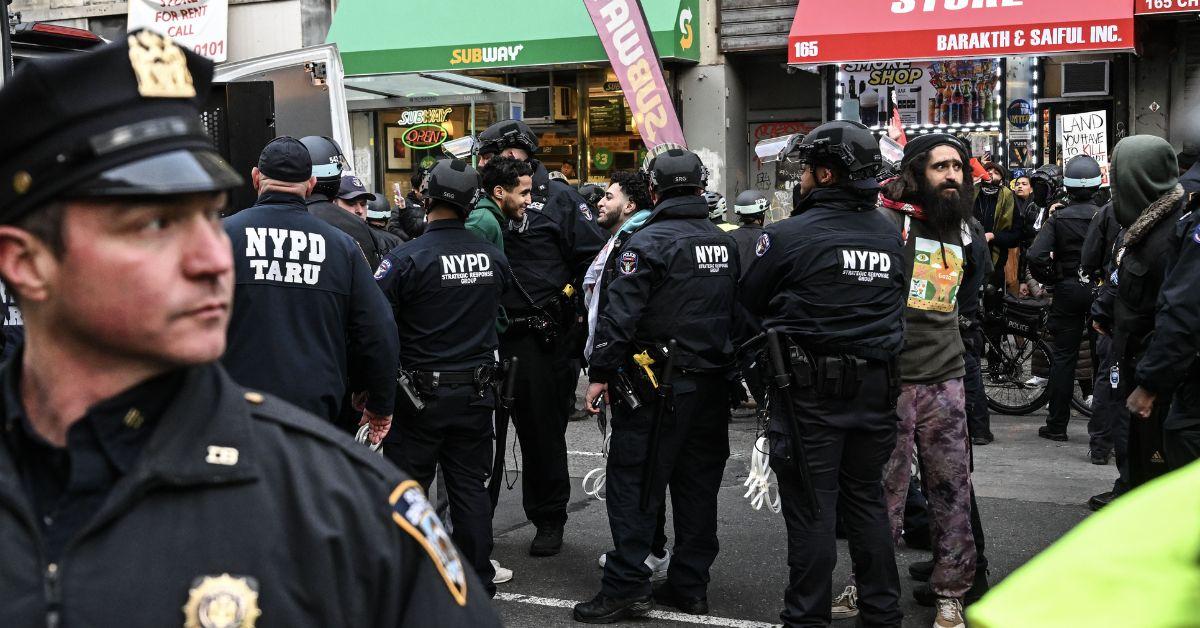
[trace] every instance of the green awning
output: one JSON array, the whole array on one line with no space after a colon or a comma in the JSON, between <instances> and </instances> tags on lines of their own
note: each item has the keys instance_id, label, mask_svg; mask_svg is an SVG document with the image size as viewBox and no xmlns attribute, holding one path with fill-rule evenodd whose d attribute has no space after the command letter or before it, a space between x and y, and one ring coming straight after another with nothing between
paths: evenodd
<instances>
[{"instance_id":1,"label":"green awning","mask_svg":"<svg viewBox=\"0 0 1200 628\"><path fill-rule=\"evenodd\" d=\"M339 0L327 41L338 45L346 75L359 75L464 70L604 62L608 59L582 0L466 0L433 2L426 0ZM641 0L660 58L699 61L699 0Z\"/></svg>"}]
</instances>

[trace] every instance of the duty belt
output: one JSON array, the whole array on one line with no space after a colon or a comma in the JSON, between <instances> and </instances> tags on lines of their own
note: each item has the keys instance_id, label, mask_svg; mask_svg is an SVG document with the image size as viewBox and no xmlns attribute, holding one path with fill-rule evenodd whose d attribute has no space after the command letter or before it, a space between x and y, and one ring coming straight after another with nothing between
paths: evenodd
<instances>
[{"instance_id":1,"label":"duty belt","mask_svg":"<svg viewBox=\"0 0 1200 628\"><path fill-rule=\"evenodd\" d=\"M490 384L493 380L496 368L495 364L486 363L472 370L456 371L414 371L411 376L420 390L435 391L441 386L448 386L471 385L482 388Z\"/></svg>"}]
</instances>

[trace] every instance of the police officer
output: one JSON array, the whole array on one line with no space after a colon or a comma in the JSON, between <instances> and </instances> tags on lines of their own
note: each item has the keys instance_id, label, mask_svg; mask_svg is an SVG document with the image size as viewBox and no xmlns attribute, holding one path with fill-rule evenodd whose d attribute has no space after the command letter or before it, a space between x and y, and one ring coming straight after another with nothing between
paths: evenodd
<instances>
[{"instance_id":1,"label":"police officer","mask_svg":"<svg viewBox=\"0 0 1200 628\"><path fill-rule=\"evenodd\" d=\"M452 537L491 594L495 592L493 567L489 560L492 547L491 506L485 484L492 468L492 412L497 403L492 388L498 339L495 324L502 294L510 282L507 258L498 249L465 229L463 223L480 194L479 174L465 162L456 159L439 161L428 174L422 190L428 210L428 224L423 236L400 246L385 257L375 276L392 307L400 337L401 361L425 404L424 410L399 422L383 449L386 456L428 488L439 464L443 468L453 526Z\"/></svg>"},{"instance_id":2,"label":"police officer","mask_svg":"<svg viewBox=\"0 0 1200 628\"><path fill-rule=\"evenodd\" d=\"M734 211L742 223L730 233L738 245L739 257L743 264L743 275L748 268L750 260L753 260L756 246L763 229L766 215L770 205L768 198L762 191L752 189L741 192L735 200Z\"/></svg>"},{"instance_id":3,"label":"police officer","mask_svg":"<svg viewBox=\"0 0 1200 628\"><path fill-rule=\"evenodd\" d=\"M234 275L229 242L218 220L229 190L241 181L214 151L198 117L210 89L212 62L144 29L84 54L26 62L0 93L0 115L11 126L0 138L0 275L22 301L28 333L26 344L0 373L0 548L3 559L0 599L5 625L171 626L275 624L293 626L499 625L475 575L466 570L414 481L313 416L281 400L237 385L216 361L225 346Z\"/></svg>"},{"instance_id":4,"label":"police officer","mask_svg":"<svg viewBox=\"0 0 1200 628\"><path fill-rule=\"evenodd\" d=\"M1181 468L1200 458L1200 332L1200 197L1193 194L1188 208L1190 212L1174 226L1169 249L1171 259L1167 268L1155 318L1155 331L1136 372L1138 387L1129 398L1128 409L1141 419L1149 418L1155 405L1173 393L1163 426L1164 453L1168 467L1173 470Z\"/></svg>"},{"instance_id":5,"label":"police officer","mask_svg":"<svg viewBox=\"0 0 1200 628\"><path fill-rule=\"evenodd\" d=\"M730 223L726 220L727 206L727 202L725 198L722 194L710 191L706 191L703 195L704 199L707 204L709 213L708 214L709 220L720 229L727 232L737 229L737 225Z\"/></svg>"},{"instance_id":6,"label":"police officer","mask_svg":"<svg viewBox=\"0 0 1200 628\"><path fill-rule=\"evenodd\" d=\"M390 214L389 204L385 197L377 194L369 201L366 212L366 221L370 228L377 247L385 254L406 241L398 236L386 230L386 223Z\"/></svg>"},{"instance_id":7,"label":"police officer","mask_svg":"<svg viewBox=\"0 0 1200 628\"><path fill-rule=\"evenodd\" d=\"M251 177L259 196L255 205L226 219L224 227L234 247L237 303L229 327L229 348L222 361L237 382L272 393L334 423L339 423L346 391L367 393L361 419L373 425L372 443L385 433L393 412L398 351L395 325L389 317L386 300L371 278L371 271L357 244L346 234L305 211L305 196L314 186L309 152L300 141L286 136L275 139L264 148ZM336 211L358 220L346 211L335 207Z\"/></svg>"},{"instance_id":8,"label":"police officer","mask_svg":"<svg viewBox=\"0 0 1200 628\"><path fill-rule=\"evenodd\" d=\"M371 204L383 199L367 190L358 176L353 174L343 174L337 196L334 199L334 204L346 212L356 217L367 224L367 231L371 239L369 246L372 255L380 260L390 251L401 243L399 238L383 229L371 224ZM376 221L380 212L376 211Z\"/></svg>"},{"instance_id":9,"label":"police officer","mask_svg":"<svg viewBox=\"0 0 1200 628\"><path fill-rule=\"evenodd\" d=\"M349 213L334 203L341 191L343 174L346 174L345 159L340 148L333 139L322 136L306 136L300 140L309 151L313 164L312 175L317 181L306 201L309 212L352 237L358 244L369 262L371 269L375 269L381 260L381 254L377 249L369 228L361 217Z\"/></svg>"},{"instance_id":10,"label":"police officer","mask_svg":"<svg viewBox=\"0 0 1200 628\"><path fill-rule=\"evenodd\" d=\"M1116 370L1109 376L1117 387L1118 398L1127 396L1130 412L1121 417L1129 424L1128 457L1130 488L1134 488L1164 473L1168 467L1163 453L1162 422L1170 407L1169 390L1156 381L1143 380L1139 374L1140 364L1156 329L1156 312L1172 254L1172 235L1185 209L1184 193L1178 182L1178 167L1174 151L1166 141L1152 136L1138 135L1122 139L1114 149L1112 163L1113 206L1118 222L1125 228L1118 240L1114 258L1116 281L1106 285L1106 292L1113 296L1110 320L1102 315L1094 317L1102 331L1111 332ZM1164 375L1153 364L1143 375ZM1147 403L1145 392L1153 390L1157 393L1153 403Z\"/></svg>"},{"instance_id":11,"label":"police officer","mask_svg":"<svg viewBox=\"0 0 1200 628\"><path fill-rule=\"evenodd\" d=\"M582 349L587 329L580 324L578 289L583 273L606 241L590 208L574 187L561 181L550 181L543 165L532 157L538 151L538 139L522 121L506 120L492 125L481 134L476 148L481 168L494 156L504 156L526 161L533 167L531 202L519 220L510 219L502 240L515 277L513 290L506 292L503 305L512 323L501 338L500 359L519 358L514 408L497 414L497 447L490 489L494 506L503 480L504 451L509 416L516 427L523 457L522 498L525 514L538 530L529 550L533 556L550 556L560 552L570 492L565 436L578 367L571 365Z\"/></svg>"},{"instance_id":12,"label":"police officer","mask_svg":"<svg viewBox=\"0 0 1200 628\"><path fill-rule=\"evenodd\" d=\"M738 267L736 243L707 220L708 208L702 196L708 173L696 154L674 147L657 156L649 167L654 209L648 220L610 257L591 358L587 407L597 413L596 400L606 394L612 403L612 433L606 474L608 515L615 548L607 554L600 592L590 601L574 606L574 619L588 623L606 623L646 613L655 601L692 614L706 614L709 570L718 552L716 529L717 495L729 450L727 388L733 366L732 330ZM654 543L657 513L669 484L671 491L675 544L666 582L651 594L651 568L645 563ZM617 395L615 390L636 390L637 409L630 395Z\"/></svg>"},{"instance_id":13,"label":"police officer","mask_svg":"<svg viewBox=\"0 0 1200 628\"><path fill-rule=\"evenodd\" d=\"M1053 337L1049 384L1049 407L1046 425L1039 428L1039 437L1066 442L1072 392L1075 385L1075 369L1085 326L1085 319L1092 300L1092 282L1081 270L1082 249L1091 222L1100 209L1091 201L1103 182L1099 164L1091 156L1079 155L1067 162L1064 172L1063 183L1069 199L1067 205L1060 207L1045 221L1028 253L1029 269L1033 277L1044 284L1053 286L1053 296L1047 327Z\"/></svg>"},{"instance_id":14,"label":"police officer","mask_svg":"<svg viewBox=\"0 0 1200 628\"><path fill-rule=\"evenodd\" d=\"M777 474L788 534L788 562L791 574L781 617L786 625L827 625L830 621L831 577L836 560L835 519L839 512L848 538L858 586L860 616L865 625L900 625L899 584L881 480L896 440L895 402L899 392L895 365L903 342L904 281L902 241L894 221L875 207L879 186L875 177L882 160L878 144L866 126L838 120L821 126L803 138L790 154L804 165L793 217L767 227L760 236L753 261L742 282L741 302L784 342L792 382L791 409L779 408L787 399L774 385L769 428L771 464ZM804 477L795 461L802 446L811 476ZM818 504L809 503L805 483L811 482Z\"/></svg>"}]
</instances>

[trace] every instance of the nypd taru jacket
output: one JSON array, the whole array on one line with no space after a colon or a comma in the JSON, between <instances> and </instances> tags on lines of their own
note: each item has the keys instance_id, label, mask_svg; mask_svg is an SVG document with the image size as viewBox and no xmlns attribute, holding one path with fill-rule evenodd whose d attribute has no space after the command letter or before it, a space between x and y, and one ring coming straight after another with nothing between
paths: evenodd
<instances>
[{"instance_id":1,"label":"nypd taru jacket","mask_svg":"<svg viewBox=\"0 0 1200 628\"><path fill-rule=\"evenodd\" d=\"M101 507L71 538L57 562L46 561L40 529L7 438L0 440L0 610L4 626L127 627L202 626L196 616L204 611L260 612L258 626L386 627L403 626L500 626L474 570L465 566L416 484L382 458L315 417L273 397L249 391L234 383L216 363L187 368L178 392L166 406L131 469L116 479ZM6 422L5 430L22 429Z\"/></svg>"},{"instance_id":2,"label":"nypd taru jacket","mask_svg":"<svg viewBox=\"0 0 1200 628\"><path fill-rule=\"evenodd\" d=\"M611 272L605 275L589 373L592 382L606 382L638 352L646 348L665 346L671 338L677 341L676 369L704 372L725 372L733 362L732 336L739 269L736 242L707 219L707 205L701 196L670 197L657 205L644 225L632 234L612 256Z\"/></svg>"},{"instance_id":3,"label":"nypd taru jacket","mask_svg":"<svg viewBox=\"0 0 1200 628\"><path fill-rule=\"evenodd\" d=\"M890 361L898 356L903 344L903 318L906 289L903 262L904 248L894 221L876 206L876 194L864 196L845 189L824 188L815 190L802 200L792 217L766 227L758 239L753 260L742 260L749 265L741 284L741 301L751 313L763 319L763 327L786 333L806 348L817 353L851 353L863 358Z\"/></svg>"},{"instance_id":4,"label":"nypd taru jacket","mask_svg":"<svg viewBox=\"0 0 1200 628\"><path fill-rule=\"evenodd\" d=\"M534 176L534 199L526 210L524 220L519 223L509 222L508 230L503 234L504 252L521 287L528 296L528 301L520 289L507 291L504 298L504 307L510 316L529 313L532 309L529 299L538 307L544 307L568 284L578 284L587 267L607 241L607 237L597 225L591 208L573 187L561 181L551 180L543 184L545 193L538 193L538 177Z\"/></svg>"},{"instance_id":5,"label":"nypd taru jacket","mask_svg":"<svg viewBox=\"0 0 1200 628\"><path fill-rule=\"evenodd\" d=\"M337 421L345 392L369 391L367 408L376 414L391 415L395 397L395 375L399 352L396 328L387 304L358 245L346 234L309 213L299 196L269 192L260 197L257 204L224 220L224 227L232 242L236 284L224 364L237 382L278 396L313 413Z\"/></svg>"}]
</instances>

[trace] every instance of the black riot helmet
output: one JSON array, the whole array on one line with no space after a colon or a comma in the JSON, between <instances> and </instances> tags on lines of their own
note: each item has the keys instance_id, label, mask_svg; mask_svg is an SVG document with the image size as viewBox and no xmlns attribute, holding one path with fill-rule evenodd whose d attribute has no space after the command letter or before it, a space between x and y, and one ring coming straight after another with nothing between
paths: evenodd
<instances>
[{"instance_id":1,"label":"black riot helmet","mask_svg":"<svg viewBox=\"0 0 1200 628\"><path fill-rule=\"evenodd\" d=\"M592 183L579 186L579 193L589 205L594 208L597 206L600 199L604 198L606 190L603 186Z\"/></svg>"},{"instance_id":2,"label":"black riot helmet","mask_svg":"<svg viewBox=\"0 0 1200 628\"><path fill-rule=\"evenodd\" d=\"M458 209L461 216L465 219L482 195L480 174L466 162L458 159L445 159L437 162L429 171L422 183L420 189L426 211L431 210L435 204L445 203Z\"/></svg>"},{"instance_id":3,"label":"black riot helmet","mask_svg":"<svg viewBox=\"0 0 1200 628\"><path fill-rule=\"evenodd\" d=\"M671 148L653 158L648 167L650 190L661 196L664 192L675 189L693 188L702 190L706 187L709 171L703 164L698 155L688 150L680 148Z\"/></svg>"},{"instance_id":4,"label":"black riot helmet","mask_svg":"<svg viewBox=\"0 0 1200 628\"><path fill-rule=\"evenodd\" d=\"M339 146L333 139L323 136L305 136L299 140L308 150L313 164L312 175L318 179L313 192L324 195L331 199L337 195L340 185L343 172L348 169L346 160Z\"/></svg>"},{"instance_id":5,"label":"black riot helmet","mask_svg":"<svg viewBox=\"0 0 1200 628\"><path fill-rule=\"evenodd\" d=\"M1061 194L1062 171L1056 164L1048 164L1029 174L1033 195L1034 203L1043 208L1047 208L1052 204L1058 201Z\"/></svg>"},{"instance_id":6,"label":"black riot helmet","mask_svg":"<svg viewBox=\"0 0 1200 628\"><path fill-rule=\"evenodd\" d=\"M1066 164L1063 173L1063 185L1072 199L1083 202L1090 201L1102 185L1102 174L1100 166L1095 159L1087 155L1077 155L1069 160Z\"/></svg>"},{"instance_id":7,"label":"black riot helmet","mask_svg":"<svg viewBox=\"0 0 1200 628\"><path fill-rule=\"evenodd\" d=\"M879 186L876 177L883 163L882 154L874 134L865 126L857 122L838 120L821 125L798 141L788 146L786 152L787 158L802 163L833 168L848 177L848 186L863 190L876 190Z\"/></svg>"},{"instance_id":8,"label":"black riot helmet","mask_svg":"<svg viewBox=\"0 0 1200 628\"><path fill-rule=\"evenodd\" d=\"M497 154L508 148L519 148L524 150L531 156L539 150L538 137L525 122L518 120L504 120L491 125L480 134L474 148L476 156Z\"/></svg>"}]
</instances>

